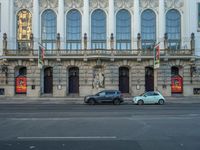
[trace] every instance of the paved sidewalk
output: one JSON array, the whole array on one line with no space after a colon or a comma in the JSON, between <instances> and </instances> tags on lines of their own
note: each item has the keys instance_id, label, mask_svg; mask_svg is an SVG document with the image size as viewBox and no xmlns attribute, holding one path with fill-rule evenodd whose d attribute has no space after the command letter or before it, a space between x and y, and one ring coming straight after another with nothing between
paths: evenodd
<instances>
[{"instance_id":1,"label":"paved sidewalk","mask_svg":"<svg viewBox=\"0 0 200 150\"><path fill-rule=\"evenodd\" d=\"M7 97L0 97L0 104L84 104L83 97L67 97L63 98L55 97L44 97L36 98L18 97L11 97L13 98ZM166 103L182 103L186 104L193 103L200 103L200 96L192 97L187 97L179 96L177 97L165 97L166 99ZM130 97L128 98L124 98L124 104L132 104L131 100L133 99Z\"/></svg>"}]
</instances>

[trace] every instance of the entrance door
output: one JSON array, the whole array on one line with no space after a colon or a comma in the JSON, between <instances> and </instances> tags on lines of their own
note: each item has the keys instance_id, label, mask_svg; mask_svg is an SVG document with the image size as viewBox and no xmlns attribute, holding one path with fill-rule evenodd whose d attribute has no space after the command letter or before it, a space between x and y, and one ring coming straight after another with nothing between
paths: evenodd
<instances>
[{"instance_id":1,"label":"entrance door","mask_svg":"<svg viewBox=\"0 0 200 150\"><path fill-rule=\"evenodd\" d=\"M45 68L44 71L44 92L45 94L49 94L53 93L53 68L51 67L47 67L49 68Z\"/></svg>"},{"instance_id":2,"label":"entrance door","mask_svg":"<svg viewBox=\"0 0 200 150\"><path fill-rule=\"evenodd\" d=\"M129 69L125 67L120 67L119 70L119 89L121 92L122 93L129 93Z\"/></svg>"},{"instance_id":3,"label":"entrance door","mask_svg":"<svg viewBox=\"0 0 200 150\"><path fill-rule=\"evenodd\" d=\"M74 94L72 93L76 94L74 93L79 93L79 69L76 67L72 67L74 68L70 68L69 71L69 93Z\"/></svg>"},{"instance_id":4,"label":"entrance door","mask_svg":"<svg viewBox=\"0 0 200 150\"><path fill-rule=\"evenodd\" d=\"M146 67L145 70L145 91L154 91L154 71L152 67Z\"/></svg>"}]
</instances>

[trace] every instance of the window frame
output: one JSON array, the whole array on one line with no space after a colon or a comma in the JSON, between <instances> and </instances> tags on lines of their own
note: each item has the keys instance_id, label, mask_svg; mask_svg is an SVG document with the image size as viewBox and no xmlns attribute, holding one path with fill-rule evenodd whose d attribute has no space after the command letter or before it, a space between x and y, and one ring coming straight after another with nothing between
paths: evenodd
<instances>
[{"instance_id":1,"label":"window frame","mask_svg":"<svg viewBox=\"0 0 200 150\"><path fill-rule=\"evenodd\" d=\"M66 17L66 49L69 50L78 50L82 49L82 16L79 10L75 9L70 9L72 10L68 11L65 17ZM68 28L68 21L69 23L68 19L68 15L71 15L69 14L73 11L79 14L80 20L77 21L79 21L80 33L79 32L80 36L79 39L73 40L75 39L68 39L68 33L69 35ZM73 33L72 33L70 34L75 34ZM72 47L77 47L75 48Z\"/></svg>"}]
</instances>

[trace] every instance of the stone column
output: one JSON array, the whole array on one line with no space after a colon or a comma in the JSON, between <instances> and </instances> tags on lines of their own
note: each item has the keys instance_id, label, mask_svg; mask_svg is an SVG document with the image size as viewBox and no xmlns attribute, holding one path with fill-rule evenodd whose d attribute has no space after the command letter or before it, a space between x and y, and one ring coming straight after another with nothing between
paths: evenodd
<instances>
[{"instance_id":1,"label":"stone column","mask_svg":"<svg viewBox=\"0 0 200 150\"><path fill-rule=\"evenodd\" d=\"M59 0L58 5L58 10L57 25L57 33L60 33L60 49L64 49L64 44L65 46L64 42L65 44L64 34L65 36L64 30L65 32L64 27L65 23L64 22L65 18L64 11L64 0Z\"/></svg>"},{"instance_id":2,"label":"stone column","mask_svg":"<svg viewBox=\"0 0 200 150\"><path fill-rule=\"evenodd\" d=\"M165 9L164 0L159 0L159 10L158 25L158 42L160 42L160 49L163 50L164 48L164 41L165 27Z\"/></svg>"},{"instance_id":3,"label":"stone column","mask_svg":"<svg viewBox=\"0 0 200 150\"><path fill-rule=\"evenodd\" d=\"M109 46L112 46L108 43L110 43L110 38L111 34L114 34L113 37L115 37L115 36L114 32L115 34L115 26L114 19L115 21L114 17L115 19L114 10L114 0L109 0L109 7L108 22L108 29L107 34L108 32L107 37L108 37L107 40L108 38L107 42L108 40L107 44L107 48L110 49L112 48Z\"/></svg>"},{"instance_id":4,"label":"stone column","mask_svg":"<svg viewBox=\"0 0 200 150\"><path fill-rule=\"evenodd\" d=\"M138 33L142 32L140 30L140 19L139 4L139 0L134 0L134 17L133 15L134 19L133 17L133 23L134 27L131 29L134 29L133 34L133 40L135 40L131 43L133 43L133 49L137 49L137 39Z\"/></svg>"},{"instance_id":5,"label":"stone column","mask_svg":"<svg viewBox=\"0 0 200 150\"><path fill-rule=\"evenodd\" d=\"M40 40L39 28L40 24L39 9L39 4L38 0L33 0L33 15L32 26L33 32L32 30L34 37L34 45L33 49L38 49L38 42L40 42L39 38Z\"/></svg>"},{"instance_id":6,"label":"stone column","mask_svg":"<svg viewBox=\"0 0 200 150\"><path fill-rule=\"evenodd\" d=\"M89 18L90 18L89 13L89 0L84 0L83 12L82 21L82 37L84 37L85 32L87 35L87 48L90 48L90 42L89 44L90 38L90 31L89 33L90 29L89 27L90 27L89 21L90 23ZM83 44L84 40L81 41L83 41L82 44L82 49L84 49L84 42Z\"/></svg>"}]
</instances>

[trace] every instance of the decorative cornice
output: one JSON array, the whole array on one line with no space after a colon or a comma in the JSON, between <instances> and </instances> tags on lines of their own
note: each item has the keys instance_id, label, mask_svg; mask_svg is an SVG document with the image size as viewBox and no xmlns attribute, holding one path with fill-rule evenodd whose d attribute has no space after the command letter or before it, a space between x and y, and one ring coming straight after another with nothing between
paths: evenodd
<instances>
[{"instance_id":1,"label":"decorative cornice","mask_svg":"<svg viewBox=\"0 0 200 150\"><path fill-rule=\"evenodd\" d=\"M165 7L166 9L175 8L181 8L185 5L184 4L183 0L165 0Z\"/></svg>"},{"instance_id":2,"label":"decorative cornice","mask_svg":"<svg viewBox=\"0 0 200 150\"><path fill-rule=\"evenodd\" d=\"M140 7L143 8L157 8L159 5L159 0L141 0L139 1L140 3Z\"/></svg>"},{"instance_id":3,"label":"decorative cornice","mask_svg":"<svg viewBox=\"0 0 200 150\"><path fill-rule=\"evenodd\" d=\"M14 3L15 7L20 8L32 8L33 6L33 0L15 0Z\"/></svg>"},{"instance_id":4,"label":"decorative cornice","mask_svg":"<svg viewBox=\"0 0 200 150\"><path fill-rule=\"evenodd\" d=\"M91 9L100 8L107 8L108 6L108 0L91 0L89 1L90 7Z\"/></svg>"},{"instance_id":5,"label":"decorative cornice","mask_svg":"<svg viewBox=\"0 0 200 150\"><path fill-rule=\"evenodd\" d=\"M58 0L40 0L39 3L40 3L40 7L45 8L54 8L58 7Z\"/></svg>"},{"instance_id":6,"label":"decorative cornice","mask_svg":"<svg viewBox=\"0 0 200 150\"><path fill-rule=\"evenodd\" d=\"M120 8L132 8L133 6L133 0L114 0L115 6L115 7Z\"/></svg>"},{"instance_id":7,"label":"decorative cornice","mask_svg":"<svg viewBox=\"0 0 200 150\"><path fill-rule=\"evenodd\" d=\"M83 6L83 0L66 0L64 1L65 3L65 7L70 8L82 8Z\"/></svg>"}]
</instances>

